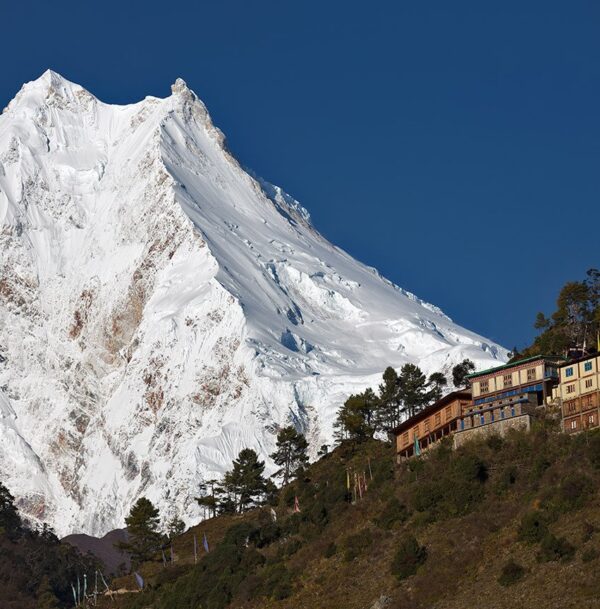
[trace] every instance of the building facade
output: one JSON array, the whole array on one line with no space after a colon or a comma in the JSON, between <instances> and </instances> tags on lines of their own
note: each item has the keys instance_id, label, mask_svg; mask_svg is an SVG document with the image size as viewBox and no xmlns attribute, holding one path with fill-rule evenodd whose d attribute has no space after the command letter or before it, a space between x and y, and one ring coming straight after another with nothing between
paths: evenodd
<instances>
[{"instance_id":1,"label":"building facade","mask_svg":"<svg viewBox=\"0 0 600 609\"><path fill-rule=\"evenodd\" d=\"M555 392L561 406L563 430L568 433L576 433L583 430L599 426L600 406L600 354L594 354L562 365L559 369L559 376L560 382Z\"/></svg>"},{"instance_id":2,"label":"building facade","mask_svg":"<svg viewBox=\"0 0 600 609\"><path fill-rule=\"evenodd\" d=\"M404 422L394 429L397 457L399 461L406 458L420 454L443 438L456 432L463 410L471 404L471 391L463 390L450 393Z\"/></svg>"},{"instance_id":3,"label":"building facade","mask_svg":"<svg viewBox=\"0 0 600 609\"><path fill-rule=\"evenodd\" d=\"M458 428L454 440L454 445L458 446L473 435L504 434L509 429L529 429L531 416L538 406L544 405L548 397L552 396L552 389L557 385L559 377L559 366L564 362L564 358L549 356L535 356L473 374L468 377L473 397L472 403L465 408L457 424Z\"/></svg>"}]
</instances>

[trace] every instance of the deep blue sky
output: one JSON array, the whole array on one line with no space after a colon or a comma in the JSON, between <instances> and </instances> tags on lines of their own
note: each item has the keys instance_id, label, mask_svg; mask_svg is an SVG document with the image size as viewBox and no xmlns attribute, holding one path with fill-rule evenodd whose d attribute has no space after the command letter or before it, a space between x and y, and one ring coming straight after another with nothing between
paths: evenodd
<instances>
[{"instance_id":1,"label":"deep blue sky","mask_svg":"<svg viewBox=\"0 0 600 609\"><path fill-rule=\"evenodd\" d=\"M44 1L3 3L0 43L0 107L7 104L22 84L51 67L110 103L132 102L148 95L167 96L170 84L180 75L201 96L241 162L291 193L310 210L315 224L328 238L402 286L443 308L455 320L510 347L525 345L533 335L532 323L538 310L551 311L559 286L600 264L600 7L598 0L561 2L416 0L388 2L249 0L191 2Z\"/></svg>"}]
</instances>

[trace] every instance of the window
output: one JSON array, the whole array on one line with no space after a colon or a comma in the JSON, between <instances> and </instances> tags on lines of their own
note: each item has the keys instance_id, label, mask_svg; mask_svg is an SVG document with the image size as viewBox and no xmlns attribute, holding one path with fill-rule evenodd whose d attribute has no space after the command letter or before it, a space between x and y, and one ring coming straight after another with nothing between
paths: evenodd
<instances>
[{"instance_id":1,"label":"window","mask_svg":"<svg viewBox=\"0 0 600 609\"><path fill-rule=\"evenodd\" d=\"M441 425L441 413L437 413L435 416L435 426L437 426Z\"/></svg>"},{"instance_id":2,"label":"window","mask_svg":"<svg viewBox=\"0 0 600 609\"><path fill-rule=\"evenodd\" d=\"M512 374L505 374L503 377L504 388L505 387L511 387L512 385Z\"/></svg>"},{"instance_id":3,"label":"window","mask_svg":"<svg viewBox=\"0 0 600 609\"><path fill-rule=\"evenodd\" d=\"M592 369L592 362L590 361L584 363L584 371L587 372L591 371Z\"/></svg>"},{"instance_id":4,"label":"window","mask_svg":"<svg viewBox=\"0 0 600 609\"><path fill-rule=\"evenodd\" d=\"M570 426L571 430L573 430L577 428L577 420L573 420L570 422Z\"/></svg>"},{"instance_id":5,"label":"window","mask_svg":"<svg viewBox=\"0 0 600 609\"><path fill-rule=\"evenodd\" d=\"M451 407L449 406L445 408L445 420L448 421L451 419Z\"/></svg>"},{"instance_id":6,"label":"window","mask_svg":"<svg viewBox=\"0 0 600 609\"><path fill-rule=\"evenodd\" d=\"M566 393L569 394L574 393L575 391L575 384L570 384L566 386Z\"/></svg>"},{"instance_id":7,"label":"window","mask_svg":"<svg viewBox=\"0 0 600 609\"><path fill-rule=\"evenodd\" d=\"M593 380L591 379L586 379L585 382L585 388L591 388L593 384Z\"/></svg>"},{"instance_id":8,"label":"window","mask_svg":"<svg viewBox=\"0 0 600 609\"><path fill-rule=\"evenodd\" d=\"M587 409L595 407L594 395L589 395L587 396L583 396L581 399L582 409Z\"/></svg>"},{"instance_id":9,"label":"window","mask_svg":"<svg viewBox=\"0 0 600 609\"><path fill-rule=\"evenodd\" d=\"M424 430L426 434L429 432L430 425L429 424L429 419L426 419L424 422Z\"/></svg>"},{"instance_id":10,"label":"window","mask_svg":"<svg viewBox=\"0 0 600 609\"><path fill-rule=\"evenodd\" d=\"M572 377L573 375L573 367L570 367L566 369L565 374L566 377Z\"/></svg>"},{"instance_id":11,"label":"window","mask_svg":"<svg viewBox=\"0 0 600 609\"><path fill-rule=\"evenodd\" d=\"M565 409L567 414L571 414L576 412L576 400L572 400L574 401L565 402Z\"/></svg>"},{"instance_id":12,"label":"window","mask_svg":"<svg viewBox=\"0 0 600 609\"><path fill-rule=\"evenodd\" d=\"M528 369L527 370L527 381L532 381L536 379L536 369L534 368L530 368Z\"/></svg>"},{"instance_id":13,"label":"window","mask_svg":"<svg viewBox=\"0 0 600 609\"><path fill-rule=\"evenodd\" d=\"M405 432L402 436L402 441L404 445L408 444L409 442L409 436L408 432Z\"/></svg>"},{"instance_id":14,"label":"window","mask_svg":"<svg viewBox=\"0 0 600 609\"><path fill-rule=\"evenodd\" d=\"M489 381L487 380L485 381L480 381L480 393L485 393L489 392Z\"/></svg>"},{"instance_id":15,"label":"window","mask_svg":"<svg viewBox=\"0 0 600 609\"><path fill-rule=\"evenodd\" d=\"M595 423L595 416L594 414L590 414L589 416L588 414L588 425L594 425Z\"/></svg>"}]
</instances>

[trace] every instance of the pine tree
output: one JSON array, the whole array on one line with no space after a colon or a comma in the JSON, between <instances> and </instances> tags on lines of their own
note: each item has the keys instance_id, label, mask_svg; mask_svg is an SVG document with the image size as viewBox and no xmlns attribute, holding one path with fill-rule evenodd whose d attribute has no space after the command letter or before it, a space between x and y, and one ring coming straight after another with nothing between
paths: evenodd
<instances>
[{"instance_id":1,"label":"pine tree","mask_svg":"<svg viewBox=\"0 0 600 609\"><path fill-rule=\"evenodd\" d=\"M168 522L167 527L167 536L170 541L182 534L185 530L185 524L179 517L175 516Z\"/></svg>"},{"instance_id":2,"label":"pine tree","mask_svg":"<svg viewBox=\"0 0 600 609\"><path fill-rule=\"evenodd\" d=\"M455 387L464 387L468 384L468 380L466 377L470 374L475 371L475 365L470 359L466 359L453 367L452 373L453 383Z\"/></svg>"},{"instance_id":3,"label":"pine tree","mask_svg":"<svg viewBox=\"0 0 600 609\"><path fill-rule=\"evenodd\" d=\"M11 537L17 533L21 527L21 520L14 502L14 498L7 487L0 483L0 533L4 533Z\"/></svg>"},{"instance_id":4,"label":"pine tree","mask_svg":"<svg viewBox=\"0 0 600 609\"><path fill-rule=\"evenodd\" d=\"M277 450L270 456L280 468L274 475L282 478L282 485L287 485L291 479L295 476L298 470L306 466L308 462L307 449L308 451L308 444L303 434L297 432L293 426L286 426L279 431L276 444Z\"/></svg>"},{"instance_id":5,"label":"pine tree","mask_svg":"<svg viewBox=\"0 0 600 609\"><path fill-rule=\"evenodd\" d=\"M387 367L383 374L383 381L379 388L379 393L376 408L376 413L375 418L377 430L390 431L400 423L401 417L401 404L399 396L399 377L395 370L391 367Z\"/></svg>"},{"instance_id":6,"label":"pine tree","mask_svg":"<svg viewBox=\"0 0 600 609\"><path fill-rule=\"evenodd\" d=\"M216 517L218 508L219 501L218 497L222 493L222 489L218 486L219 481L215 479L211 479L199 485L200 487L201 496L195 498L196 501L205 511L204 515L205 519L207 510L212 517Z\"/></svg>"},{"instance_id":7,"label":"pine tree","mask_svg":"<svg viewBox=\"0 0 600 609\"><path fill-rule=\"evenodd\" d=\"M36 609L60 609L59 601L51 587L49 579L47 575L44 575L41 580L40 584L37 591L37 600Z\"/></svg>"},{"instance_id":8,"label":"pine tree","mask_svg":"<svg viewBox=\"0 0 600 609\"><path fill-rule=\"evenodd\" d=\"M427 388L427 378L418 366L409 363L402 366L398 379L399 389L397 394L402 405L403 412L409 416L413 416L422 409L429 399Z\"/></svg>"},{"instance_id":9,"label":"pine tree","mask_svg":"<svg viewBox=\"0 0 600 609\"><path fill-rule=\"evenodd\" d=\"M128 542L119 542L116 546L120 549L130 554L132 562L134 566L138 565L143 562L151 560L161 543L162 537L159 531L159 511L147 498L141 497L131 509L129 514L125 520L128 537Z\"/></svg>"},{"instance_id":10,"label":"pine tree","mask_svg":"<svg viewBox=\"0 0 600 609\"><path fill-rule=\"evenodd\" d=\"M373 436L375 429L375 415L377 404L377 399L374 393L370 388L361 394L351 395L340 409L334 427L337 439L341 441L348 439L359 442L363 441Z\"/></svg>"},{"instance_id":11,"label":"pine tree","mask_svg":"<svg viewBox=\"0 0 600 609\"><path fill-rule=\"evenodd\" d=\"M446 377L443 373L439 372L433 372L429 377L429 381L428 381L430 388L429 395L430 401L438 401L442 397L444 388L447 386L448 382Z\"/></svg>"},{"instance_id":12,"label":"pine tree","mask_svg":"<svg viewBox=\"0 0 600 609\"><path fill-rule=\"evenodd\" d=\"M233 468L225 474L223 481L223 487L232 496L235 503L236 511L240 513L259 502L261 496L269 489L266 480L263 475L265 466L264 462L259 460L256 452L248 448L241 450L237 458L233 462Z\"/></svg>"}]
</instances>

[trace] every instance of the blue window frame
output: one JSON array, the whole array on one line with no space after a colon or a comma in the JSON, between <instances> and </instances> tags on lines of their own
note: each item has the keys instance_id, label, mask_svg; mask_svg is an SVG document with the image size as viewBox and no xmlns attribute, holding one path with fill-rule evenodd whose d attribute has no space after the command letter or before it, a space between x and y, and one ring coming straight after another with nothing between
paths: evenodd
<instances>
[{"instance_id":1,"label":"blue window frame","mask_svg":"<svg viewBox=\"0 0 600 609\"><path fill-rule=\"evenodd\" d=\"M565 373L566 377L570 377L573 376L573 367L570 367L566 369Z\"/></svg>"},{"instance_id":2,"label":"blue window frame","mask_svg":"<svg viewBox=\"0 0 600 609\"><path fill-rule=\"evenodd\" d=\"M587 372L592 370L592 363L590 360L589 362L585 362L584 366L584 370Z\"/></svg>"}]
</instances>

